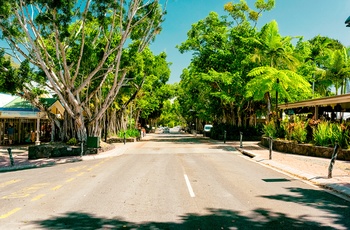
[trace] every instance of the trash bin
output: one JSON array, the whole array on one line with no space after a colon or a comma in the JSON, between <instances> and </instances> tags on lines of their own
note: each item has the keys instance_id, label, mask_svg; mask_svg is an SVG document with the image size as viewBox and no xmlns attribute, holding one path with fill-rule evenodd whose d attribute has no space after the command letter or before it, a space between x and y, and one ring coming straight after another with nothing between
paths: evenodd
<instances>
[{"instance_id":1,"label":"trash bin","mask_svg":"<svg viewBox=\"0 0 350 230\"><path fill-rule=\"evenodd\" d=\"M89 136L91 137L87 137L87 147L94 148L99 148L100 146L100 137L95 137Z\"/></svg>"}]
</instances>

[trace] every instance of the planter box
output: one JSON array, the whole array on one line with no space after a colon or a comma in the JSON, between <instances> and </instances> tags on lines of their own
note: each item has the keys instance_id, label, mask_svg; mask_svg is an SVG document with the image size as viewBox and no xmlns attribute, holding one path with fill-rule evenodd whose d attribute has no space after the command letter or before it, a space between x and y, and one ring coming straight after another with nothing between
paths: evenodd
<instances>
[{"instance_id":1,"label":"planter box","mask_svg":"<svg viewBox=\"0 0 350 230\"><path fill-rule=\"evenodd\" d=\"M59 157L70 156L80 156L81 154L81 147L79 146L72 146L61 144L63 145L58 145L42 144L44 145L40 145L30 146L28 148L28 159L32 159L49 158ZM100 149L94 148L87 148L87 146L84 146L83 151L84 149L83 155L94 154L98 154L100 151Z\"/></svg>"},{"instance_id":2,"label":"planter box","mask_svg":"<svg viewBox=\"0 0 350 230\"><path fill-rule=\"evenodd\" d=\"M32 159L47 158L54 157L73 156L80 156L82 150L78 147L67 146L59 145L58 146L54 145L47 145L46 144L42 145L28 146L28 159Z\"/></svg>"},{"instance_id":3,"label":"planter box","mask_svg":"<svg viewBox=\"0 0 350 230\"><path fill-rule=\"evenodd\" d=\"M290 153L300 155L319 157L331 159L334 149L334 148L318 146L314 146L311 144L299 144L295 142L288 141L282 140L273 140L273 150L280 152ZM345 160L349 161L350 159L350 150L346 149L342 149L340 148L338 152L337 160ZM269 148L269 138L263 137L261 140L261 144L265 147Z\"/></svg>"}]
</instances>

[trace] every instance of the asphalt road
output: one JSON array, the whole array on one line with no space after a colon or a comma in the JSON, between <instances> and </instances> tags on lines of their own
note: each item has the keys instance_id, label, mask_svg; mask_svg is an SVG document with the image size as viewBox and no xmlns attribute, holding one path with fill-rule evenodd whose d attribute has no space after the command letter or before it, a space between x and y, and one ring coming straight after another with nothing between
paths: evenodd
<instances>
[{"instance_id":1,"label":"asphalt road","mask_svg":"<svg viewBox=\"0 0 350 230\"><path fill-rule=\"evenodd\" d=\"M242 155L233 148L221 143L211 142L206 138L171 134L148 135L147 140L133 144L120 156L72 163L43 168L4 173L0 173L0 229L259 229L263 228L276 229L350 229L350 203L330 194L323 190L265 167Z\"/></svg>"}]
</instances>

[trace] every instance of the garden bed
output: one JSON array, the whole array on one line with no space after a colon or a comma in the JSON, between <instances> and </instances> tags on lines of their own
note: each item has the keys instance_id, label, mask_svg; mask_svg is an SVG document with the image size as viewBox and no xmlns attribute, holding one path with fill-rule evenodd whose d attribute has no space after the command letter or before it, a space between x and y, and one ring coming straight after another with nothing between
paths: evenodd
<instances>
[{"instance_id":1,"label":"garden bed","mask_svg":"<svg viewBox=\"0 0 350 230\"><path fill-rule=\"evenodd\" d=\"M319 157L331 159L333 152L334 148L329 147L315 146L311 144L299 144L296 142L284 140L273 140L273 150L275 151L295 154L300 155ZM350 150L346 149L343 149L339 148L337 159L350 161ZM269 138L265 137L264 136L261 140L261 145L268 148L269 146Z\"/></svg>"},{"instance_id":2,"label":"garden bed","mask_svg":"<svg viewBox=\"0 0 350 230\"><path fill-rule=\"evenodd\" d=\"M81 146L73 146L62 143L49 143L47 144L38 145L30 146L28 148L28 159L52 158L54 157L75 156L80 156L81 154ZM84 144L83 151L83 155L97 154L101 152L107 151L113 149L114 147L113 145L102 142L101 143L101 147L99 148L89 148L85 145Z\"/></svg>"}]
</instances>

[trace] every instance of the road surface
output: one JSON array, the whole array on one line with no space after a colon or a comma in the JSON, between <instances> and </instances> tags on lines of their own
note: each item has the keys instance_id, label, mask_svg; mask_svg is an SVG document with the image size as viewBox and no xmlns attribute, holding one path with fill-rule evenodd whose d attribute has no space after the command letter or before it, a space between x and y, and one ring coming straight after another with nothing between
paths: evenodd
<instances>
[{"instance_id":1,"label":"road surface","mask_svg":"<svg viewBox=\"0 0 350 230\"><path fill-rule=\"evenodd\" d=\"M0 229L259 229L263 228L276 229L350 229L350 213L349 202L332 195L321 189L263 166L242 155L232 147L197 136L170 133L147 135L147 140L130 144L123 155L35 169L4 173L0 173Z\"/></svg>"}]
</instances>

